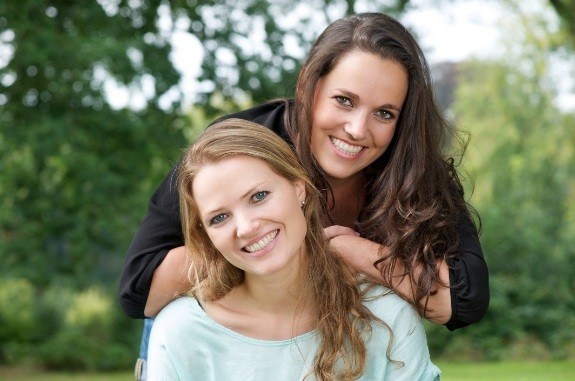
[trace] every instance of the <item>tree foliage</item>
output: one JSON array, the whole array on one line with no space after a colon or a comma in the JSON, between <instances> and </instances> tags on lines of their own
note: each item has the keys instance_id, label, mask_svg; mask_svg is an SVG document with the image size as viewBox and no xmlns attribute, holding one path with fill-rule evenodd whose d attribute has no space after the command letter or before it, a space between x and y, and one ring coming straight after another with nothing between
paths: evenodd
<instances>
[{"instance_id":1,"label":"tree foliage","mask_svg":"<svg viewBox=\"0 0 575 381\"><path fill-rule=\"evenodd\" d=\"M499 348L509 347L515 341L529 337L543 343L554 354L566 355L562 351L573 338L575 303L570 303L575 273L571 264L575 259L572 244L575 240L575 223L572 218L573 188L575 136L568 127L574 118L561 114L552 104L552 96L542 88L543 79L537 75L526 75L503 63L473 63L463 69L470 75L460 85L456 98L457 115L467 122L475 138L474 144L481 147L473 158L478 180L474 196L483 221L482 243L490 269L492 301L488 315L478 329L484 335L488 327Z\"/></svg>"},{"instance_id":2,"label":"tree foliage","mask_svg":"<svg viewBox=\"0 0 575 381\"><path fill-rule=\"evenodd\" d=\"M131 8L122 2L114 13L107 14L97 2L79 3L67 1L26 1L0 3L0 33L5 51L12 49L10 60L0 70L0 156L2 164L0 194L0 233L1 237L0 260L12 273L26 277L38 285L45 285L54 280L85 284L101 278L116 279L123 253L143 211L151 189L149 181L157 182L159 173L166 172L171 162L177 159L177 148L183 145L176 112L159 108L160 97L178 81L178 74L168 62L169 45L157 37L146 43L145 36L157 34L155 10L149 7ZM146 75L155 78L153 91L142 110L114 109L106 102L103 72L123 83L138 87Z\"/></svg>"},{"instance_id":3,"label":"tree foliage","mask_svg":"<svg viewBox=\"0 0 575 381\"><path fill-rule=\"evenodd\" d=\"M550 4L554 9L561 20L564 27L570 35L570 42L573 48L575 45L575 0L549 0Z\"/></svg>"},{"instance_id":4,"label":"tree foliage","mask_svg":"<svg viewBox=\"0 0 575 381\"><path fill-rule=\"evenodd\" d=\"M574 249L575 233L574 205L575 201L575 133L573 129L574 115L562 112L556 105L557 84L549 79L549 59L553 46L544 40L556 37L525 32L520 50L511 45L505 61L472 61L460 65L453 110L458 122L471 132L472 139L466 164L477 180L471 201L479 211L483 221L482 244L490 270L491 300L489 312L481 323L455 334L456 344L439 339L444 345L435 349L444 353L456 347L461 355L463 342L485 358L497 359L508 357L541 359L549 356L564 357L573 356L573 340L575 304L571 295L575 287ZM532 18L520 27L534 32L540 20Z\"/></svg>"}]
</instances>

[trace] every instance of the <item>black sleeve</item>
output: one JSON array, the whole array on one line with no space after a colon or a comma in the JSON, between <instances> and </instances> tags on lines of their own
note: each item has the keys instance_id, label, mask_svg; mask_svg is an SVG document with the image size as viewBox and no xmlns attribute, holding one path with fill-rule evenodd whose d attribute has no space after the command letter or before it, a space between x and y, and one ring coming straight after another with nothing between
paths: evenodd
<instances>
[{"instance_id":1,"label":"black sleeve","mask_svg":"<svg viewBox=\"0 0 575 381\"><path fill-rule=\"evenodd\" d=\"M154 271L164 259L170 249L184 245L179 209L179 198L177 190L177 165L164 179L149 201L147 212L130 245L126 255L120 281L119 294L119 301L126 314L133 318L144 318L144 309L147 300Z\"/></svg>"},{"instance_id":2,"label":"black sleeve","mask_svg":"<svg viewBox=\"0 0 575 381\"><path fill-rule=\"evenodd\" d=\"M488 271L475 226L469 218L465 217L460 219L458 227L461 251L459 255L448 260L451 289L452 318L444 325L451 331L464 327L477 322L485 315L489 304L490 295L489 286Z\"/></svg>"}]
</instances>

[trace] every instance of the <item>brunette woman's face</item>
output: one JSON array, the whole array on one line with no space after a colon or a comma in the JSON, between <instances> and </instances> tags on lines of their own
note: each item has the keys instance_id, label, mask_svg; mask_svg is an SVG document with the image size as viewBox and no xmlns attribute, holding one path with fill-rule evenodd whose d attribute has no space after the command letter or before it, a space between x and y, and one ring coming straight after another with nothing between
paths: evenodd
<instances>
[{"instance_id":1,"label":"brunette woman's face","mask_svg":"<svg viewBox=\"0 0 575 381\"><path fill-rule=\"evenodd\" d=\"M396 125L404 103L408 88L408 77L403 67L395 61L383 59L376 55L359 51L351 51L340 58L335 67L317 82L313 107L313 121L311 133L311 151L318 163L329 177L336 179L347 179L358 173L372 163L386 151L394 135Z\"/></svg>"},{"instance_id":2,"label":"brunette woman's face","mask_svg":"<svg viewBox=\"0 0 575 381\"><path fill-rule=\"evenodd\" d=\"M300 257L301 248L307 231L307 222L300 206L305 197L305 187L302 181L293 183L275 173L263 160L245 156L235 156L216 163L203 166L195 177L192 186L194 198L198 206L199 214L203 226L213 244L232 265L245 271L247 276L286 276L301 270Z\"/></svg>"}]
</instances>

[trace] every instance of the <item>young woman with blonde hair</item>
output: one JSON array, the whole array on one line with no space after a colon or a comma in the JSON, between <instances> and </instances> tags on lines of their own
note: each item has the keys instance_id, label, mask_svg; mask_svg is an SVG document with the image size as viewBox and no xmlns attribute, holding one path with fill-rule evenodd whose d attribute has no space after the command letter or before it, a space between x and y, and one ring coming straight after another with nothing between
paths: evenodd
<instances>
[{"instance_id":1,"label":"young woman with blonde hair","mask_svg":"<svg viewBox=\"0 0 575 381\"><path fill-rule=\"evenodd\" d=\"M434 380L439 378L439 370L431 363L421 319L412 306L382 286L360 285L360 278L330 248L323 231L320 196L289 145L268 129L254 123L239 119L228 119L209 127L185 153L179 167L178 184L185 245L189 254L191 290L188 295L172 302L160 312L152 329L149 352L148 376L150 380L180 379L205 381L210 380Z\"/></svg>"}]
</instances>

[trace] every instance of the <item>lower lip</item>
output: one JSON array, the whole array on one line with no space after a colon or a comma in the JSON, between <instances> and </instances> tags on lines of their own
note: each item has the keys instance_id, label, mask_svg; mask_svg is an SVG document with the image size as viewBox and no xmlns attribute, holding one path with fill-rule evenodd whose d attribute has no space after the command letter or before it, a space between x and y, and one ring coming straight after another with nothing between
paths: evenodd
<instances>
[{"instance_id":1,"label":"lower lip","mask_svg":"<svg viewBox=\"0 0 575 381\"><path fill-rule=\"evenodd\" d=\"M245 254L252 258L258 258L264 256L270 252L276 244L278 239L279 234L279 230L276 235L272 241L263 249L262 250L251 253L250 252L244 251Z\"/></svg>"}]
</instances>

